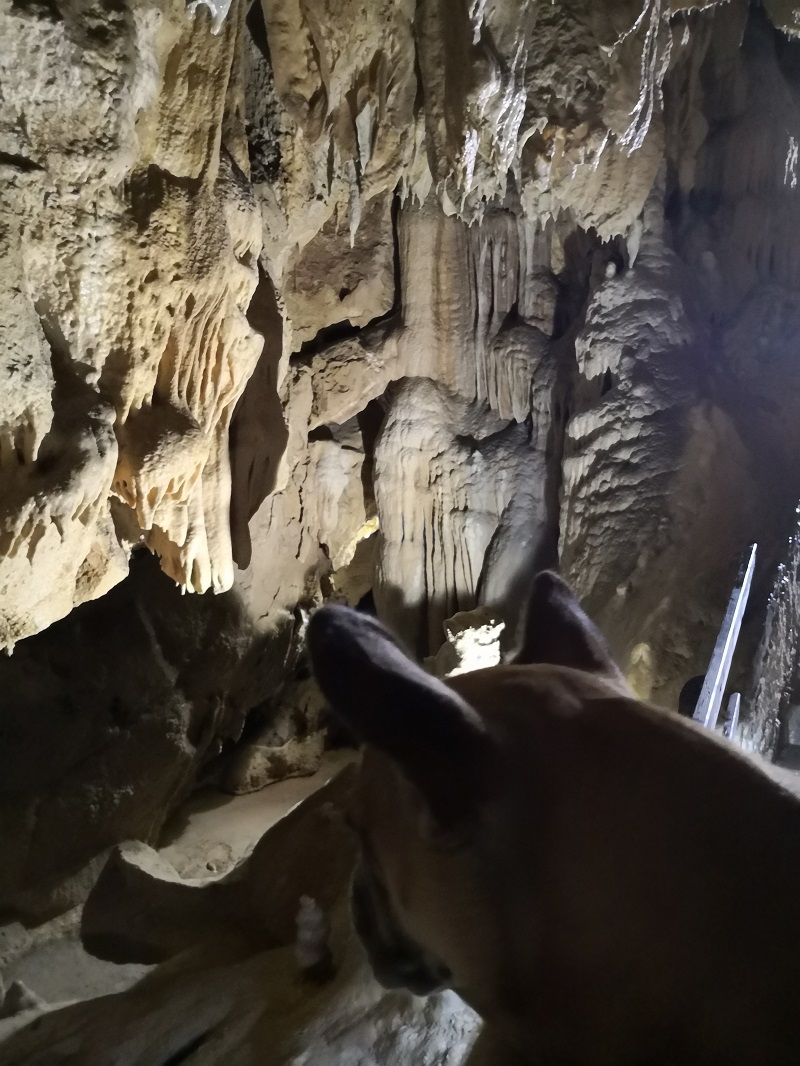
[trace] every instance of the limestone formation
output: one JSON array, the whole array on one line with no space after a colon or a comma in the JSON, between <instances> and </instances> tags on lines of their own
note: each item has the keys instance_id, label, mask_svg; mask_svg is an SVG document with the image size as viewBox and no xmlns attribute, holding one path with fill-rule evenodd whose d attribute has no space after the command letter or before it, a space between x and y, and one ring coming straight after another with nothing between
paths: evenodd
<instances>
[{"instance_id":1,"label":"limestone formation","mask_svg":"<svg viewBox=\"0 0 800 1066\"><path fill-rule=\"evenodd\" d=\"M787 363L794 351L797 197L793 183L792 131L787 131L785 116L798 114L789 60L797 47L777 34L762 11L732 4L728 18L698 24L694 46L676 63L669 91L675 105L667 111L667 185L655 184L653 205L644 213L639 255L628 272L605 282L591 300L576 347L581 375L575 414L567 435L561 548L562 562L611 640L618 658L632 667L640 692L672 705L684 680L705 669L740 553L749 542L757 541L761 553L753 600L765 597L800 485L796 472L798 379ZM755 610L740 642L744 657L754 650L763 613Z\"/></svg>"},{"instance_id":2,"label":"limestone formation","mask_svg":"<svg viewBox=\"0 0 800 1066\"><path fill-rule=\"evenodd\" d=\"M501 636L506 624L486 607L482 606L470 611L460 612L444 622L445 642L435 656L430 658L426 664L437 677L448 677L473 670L499 665L501 661Z\"/></svg>"},{"instance_id":3,"label":"limestone formation","mask_svg":"<svg viewBox=\"0 0 800 1066\"><path fill-rule=\"evenodd\" d=\"M398 390L376 447L375 482L379 524L378 565L375 590L377 610L419 654L441 643L444 619L476 605L481 583L490 584L500 571L505 599L520 591L517 582L527 580L534 556L548 527L543 495L546 480L544 457L531 443L527 426L513 422L508 426L496 415L475 404L467 404L441 387L419 378ZM510 606L495 595L491 600L500 609Z\"/></svg>"},{"instance_id":4,"label":"limestone formation","mask_svg":"<svg viewBox=\"0 0 800 1066\"><path fill-rule=\"evenodd\" d=\"M178 0L166 9L101 6L91 12L10 5L2 12L3 200L4 283L3 348L0 575L0 644L9 647L122 580L129 546L144 540L176 583L196 592L228 589L233 581L228 513L230 484L227 432L234 406L262 348L261 340L246 322L262 242L257 204L246 176L247 150L241 113L242 67L237 58L245 9L236 3L215 32L205 7L192 19Z\"/></svg>"},{"instance_id":5,"label":"limestone formation","mask_svg":"<svg viewBox=\"0 0 800 1066\"><path fill-rule=\"evenodd\" d=\"M319 691L310 679L306 678L282 689L277 708L266 707L266 723L253 732L254 722L249 726L250 737L238 745L221 772L219 780L221 787L234 794L256 791L272 783L292 777L312 775L319 767L323 752L325 739L321 716L323 704ZM251 720L258 718L258 711L253 711L250 716Z\"/></svg>"},{"instance_id":6,"label":"limestone formation","mask_svg":"<svg viewBox=\"0 0 800 1066\"><path fill-rule=\"evenodd\" d=\"M484 218L488 203L512 195L519 208L506 222L529 233L561 212L606 237L627 231L637 216L661 159L660 93L673 38L660 3L538 7L499 2L457 13L442 5L371 3L309 9L298 3L190 5L174 0L166 7L100 7L87 18L72 9L11 5L3 13L3 98L5 369L2 402L0 588L4 594L0 642L8 647L122 580L130 545L144 541L174 580L191 592L228 590L234 581L228 514L231 484L228 438L233 410L264 346L245 315L258 281L257 258L278 292L287 355L344 321L354 330L391 312L397 288L391 198L397 188L406 203L429 201L470 221ZM255 484L237 483L238 530L279 483L280 419L274 403L287 369L268 355L273 371L262 401L273 440ZM485 302L478 340L501 325L503 300ZM493 261L481 226L476 282ZM472 372L466 365L430 371L447 383ZM479 350L475 387L479 398L490 385ZM527 288L519 303L522 319L537 296ZM237 442L253 431L239 418ZM488 238L501 257L515 252Z\"/></svg>"},{"instance_id":7,"label":"limestone formation","mask_svg":"<svg viewBox=\"0 0 800 1066\"><path fill-rule=\"evenodd\" d=\"M644 234L634 268L604 283L592 298L576 346L581 384L568 430L564 466L561 557L568 575L607 634L621 663L632 666L644 657L653 658L648 677L639 680L640 695L670 700L678 691L657 691L664 676L679 686L691 674L699 640L708 654L716 635L708 617L696 614L700 590L710 599L725 592L728 570L755 495L747 454L729 418L705 399L699 383L697 341L687 309L680 262L664 244L658 199L646 214Z\"/></svg>"}]
</instances>

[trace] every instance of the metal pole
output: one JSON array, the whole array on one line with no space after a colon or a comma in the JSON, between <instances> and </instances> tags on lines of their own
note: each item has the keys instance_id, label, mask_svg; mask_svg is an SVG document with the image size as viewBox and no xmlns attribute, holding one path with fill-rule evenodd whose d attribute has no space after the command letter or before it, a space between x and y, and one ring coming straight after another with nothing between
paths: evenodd
<instances>
[{"instance_id":1,"label":"metal pole","mask_svg":"<svg viewBox=\"0 0 800 1066\"><path fill-rule=\"evenodd\" d=\"M711 659L704 683L693 717L706 728L713 729L716 725L749 592L754 571L757 545L753 544L749 550L749 556L740 570Z\"/></svg>"},{"instance_id":2,"label":"metal pole","mask_svg":"<svg viewBox=\"0 0 800 1066\"><path fill-rule=\"evenodd\" d=\"M726 719L724 730L725 735L731 742L735 741L736 732L738 727L741 703L741 696L738 692L732 694L728 702Z\"/></svg>"}]
</instances>

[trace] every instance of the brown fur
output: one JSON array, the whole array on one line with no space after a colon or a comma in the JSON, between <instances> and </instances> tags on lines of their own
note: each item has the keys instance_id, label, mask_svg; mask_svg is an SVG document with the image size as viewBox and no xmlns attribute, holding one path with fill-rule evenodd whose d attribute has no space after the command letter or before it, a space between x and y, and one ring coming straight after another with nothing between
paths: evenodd
<instances>
[{"instance_id":1,"label":"brown fur","mask_svg":"<svg viewBox=\"0 0 800 1066\"><path fill-rule=\"evenodd\" d=\"M800 801L753 761L694 724L634 700L596 632L559 579L544 574L534 591L535 616L528 628L546 627L548 656L560 662L503 666L453 678L446 686L418 672L377 625L337 611L310 631L311 654L323 689L346 722L367 739L351 814L362 843L362 907L374 910L366 950L384 962L400 937L403 961L415 949L423 972L439 974L481 1013L498 1044L529 1062L589 1064L771 1064L800 1062ZM396 719L405 716L415 737L403 739ZM520 658L532 658L538 642L527 638ZM331 656L337 663L336 679L327 671ZM565 636L554 652L553 633Z\"/></svg>"}]
</instances>

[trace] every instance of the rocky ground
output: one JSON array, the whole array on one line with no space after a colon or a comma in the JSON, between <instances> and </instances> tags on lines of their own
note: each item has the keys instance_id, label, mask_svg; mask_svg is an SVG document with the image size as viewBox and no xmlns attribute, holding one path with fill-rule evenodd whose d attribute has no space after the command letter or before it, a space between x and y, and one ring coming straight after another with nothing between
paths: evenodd
<instances>
[{"instance_id":1,"label":"rocky ground","mask_svg":"<svg viewBox=\"0 0 800 1066\"><path fill-rule=\"evenodd\" d=\"M195 795L177 813L167 827L158 853L181 877L195 879L221 877L249 853L265 831L326 782L354 757L351 753L329 753L319 771L310 777L290 780L246 796L230 797L210 789ZM111 963L94 957L83 948L80 938L80 907L29 932L16 923L0 927L0 979L7 990L19 981L36 997L50 1005L82 1000L125 990L153 968L145 965ZM0 1037L4 1026L0 1021Z\"/></svg>"}]
</instances>

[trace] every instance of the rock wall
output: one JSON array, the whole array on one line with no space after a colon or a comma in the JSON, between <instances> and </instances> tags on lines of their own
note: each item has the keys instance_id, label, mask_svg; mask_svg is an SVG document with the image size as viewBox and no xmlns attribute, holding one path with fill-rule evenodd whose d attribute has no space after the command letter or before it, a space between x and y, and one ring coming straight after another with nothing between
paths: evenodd
<instances>
[{"instance_id":1,"label":"rock wall","mask_svg":"<svg viewBox=\"0 0 800 1066\"><path fill-rule=\"evenodd\" d=\"M355 604L367 596L421 657L438 651L450 615L488 604L512 642L519 594L537 567L559 564L600 623L639 692L667 703L706 663L740 550L752 539L763 545L754 597L765 591L799 487L800 361L797 357L800 95L796 8L787 2L748 6L745 0L488 0L277 0L103 4L11 0L0 6L0 242L0 645L17 651L0 666L0 754L18 775L0 779L0 815L16 854L0 887L0 906L46 912L67 872L75 885L107 845L129 836L154 839L164 817L203 771L235 788L262 785L286 759L306 697L299 655L305 611L327 595ZM70 819L80 843L46 855ZM60 749L29 774L24 767L49 745Z\"/></svg>"},{"instance_id":2,"label":"rock wall","mask_svg":"<svg viewBox=\"0 0 800 1066\"><path fill-rule=\"evenodd\" d=\"M68 613L75 605L103 594L124 577L130 545L143 541L159 555L163 568L178 584L197 592L228 589L233 579L228 515L230 488L228 430L233 408L261 352L262 341L246 320L262 243L258 209L249 180L243 118L242 7L232 8L215 33L205 10L193 18L180 6L40 4L9 4L2 15L3 171L3 314L0 489L2 529L0 642L7 647Z\"/></svg>"}]
</instances>

